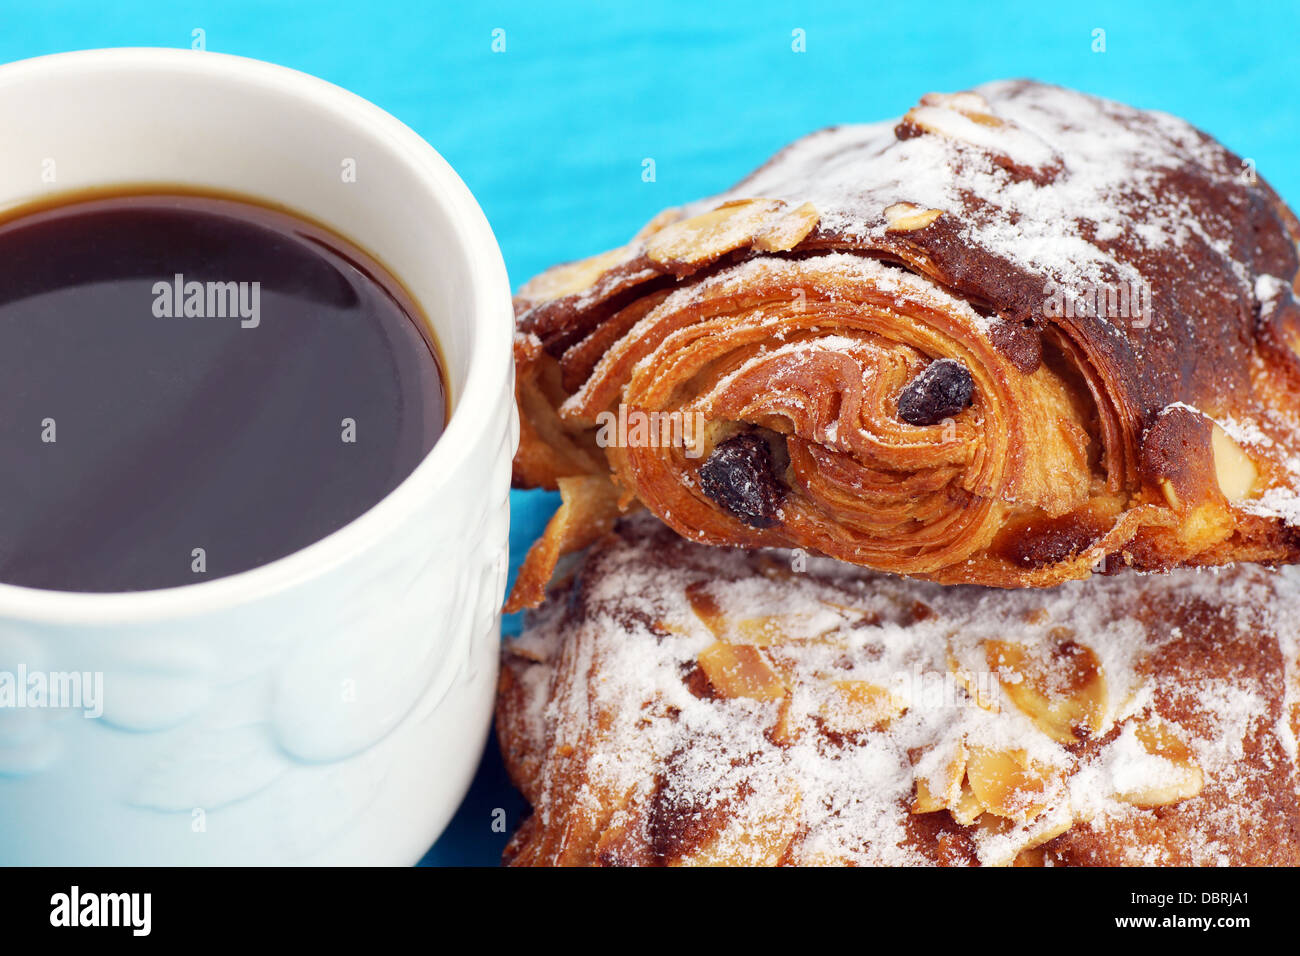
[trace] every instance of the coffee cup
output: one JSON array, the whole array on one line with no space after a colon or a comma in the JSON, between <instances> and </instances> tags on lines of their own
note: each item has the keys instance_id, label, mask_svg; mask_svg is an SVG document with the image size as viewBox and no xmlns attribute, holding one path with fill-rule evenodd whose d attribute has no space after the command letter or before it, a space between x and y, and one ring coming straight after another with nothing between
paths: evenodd
<instances>
[{"instance_id":1,"label":"coffee cup","mask_svg":"<svg viewBox=\"0 0 1300 956\"><path fill-rule=\"evenodd\" d=\"M416 861L443 829L468 789L487 737L495 688L499 613L506 573L510 465L518 435L512 392L510 290L499 249L481 209L451 167L415 133L378 107L322 80L263 62L197 50L117 49L54 55L0 66L0 125L7 133L0 159L0 211L66 192L152 183L250 196L302 214L344 235L388 266L427 315L442 353L450 410L446 429L414 471L368 511L317 542L254 570L162 590L86 593L0 586L0 864L408 864ZM69 697L30 693L39 684L75 694L81 706L65 706Z\"/></svg>"}]
</instances>

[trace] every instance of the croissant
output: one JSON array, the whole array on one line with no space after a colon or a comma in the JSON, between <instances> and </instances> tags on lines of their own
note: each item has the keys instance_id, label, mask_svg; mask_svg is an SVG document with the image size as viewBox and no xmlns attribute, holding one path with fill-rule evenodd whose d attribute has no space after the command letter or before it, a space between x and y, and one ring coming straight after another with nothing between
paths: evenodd
<instances>
[{"instance_id":1,"label":"croissant","mask_svg":"<svg viewBox=\"0 0 1300 956\"><path fill-rule=\"evenodd\" d=\"M1300 606L1300 571L1246 565L1157 576L1116 575L1046 590L949 587L892 576L790 551L721 549L692 544L644 513L625 520L590 548L577 571L504 649L496 727L508 769L533 808L507 847L506 861L519 865L969 865L1300 865L1300 782L1295 744L1300 727L1300 650L1293 621Z\"/></svg>"},{"instance_id":2,"label":"croissant","mask_svg":"<svg viewBox=\"0 0 1300 956\"><path fill-rule=\"evenodd\" d=\"M517 487L560 488L565 505L525 566L511 606L537 605L558 556L589 543L622 512L644 506L686 538L715 545L792 547L872 568L944 583L1045 587L1104 571L1300 561L1300 309L1296 299L1300 222L1249 164L1180 119L1029 81L1006 81L951 95L927 95L898 122L832 127L795 142L729 192L660 215L622 248L545 272L522 287L516 299L517 400L523 433L513 476Z\"/></svg>"}]
</instances>

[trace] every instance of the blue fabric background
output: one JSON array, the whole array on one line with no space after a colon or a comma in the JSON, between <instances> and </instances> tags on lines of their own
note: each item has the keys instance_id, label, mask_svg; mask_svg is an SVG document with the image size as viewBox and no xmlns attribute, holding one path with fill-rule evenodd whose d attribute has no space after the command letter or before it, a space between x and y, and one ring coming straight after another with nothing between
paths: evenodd
<instances>
[{"instance_id":1,"label":"blue fabric background","mask_svg":"<svg viewBox=\"0 0 1300 956\"><path fill-rule=\"evenodd\" d=\"M1041 0L987 6L941 0L920 4L830 3L790 5L764 0L728 4L665 0L646 3L536 2L417 3L394 0L288 2L16 2L0 0L0 61L83 48L131 45L189 47L194 29L205 30L207 48L275 61L325 78L367 97L411 125L453 164L477 196L495 229L515 285L549 265L619 245L659 209L727 187L789 140L823 125L898 116L927 90L958 90L995 77L1030 76L1184 116L1249 159L1292 204L1300 203L1300 54L1300 3L1076 2L1057 9ZM512 830L524 807L505 779L492 744L466 804L424 862L432 864L496 863L507 835L492 832L492 810L503 808ZM555 506L551 494L516 492L513 497L512 558L516 564ZM656 182L642 182L642 161L655 159ZM491 51L493 30L505 30L505 53ZM806 35L806 53L792 52L792 30ZM1105 30L1105 52L1093 52L1096 29Z\"/></svg>"}]
</instances>

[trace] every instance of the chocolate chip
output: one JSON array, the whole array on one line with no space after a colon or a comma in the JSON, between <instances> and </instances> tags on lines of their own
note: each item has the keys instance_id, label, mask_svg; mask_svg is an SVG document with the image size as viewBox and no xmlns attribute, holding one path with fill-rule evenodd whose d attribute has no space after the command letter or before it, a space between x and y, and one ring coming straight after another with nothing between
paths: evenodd
<instances>
[{"instance_id":1,"label":"chocolate chip","mask_svg":"<svg viewBox=\"0 0 1300 956\"><path fill-rule=\"evenodd\" d=\"M784 496L784 487L774 476L771 450L765 439L753 434L739 434L719 444L699 470L700 487L708 497L738 519L754 528L766 528L775 524L775 515Z\"/></svg>"},{"instance_id":2,"label":"chocolate chip","mask_svg":"<svg viewBox=\"0 0 1300 956\"><path fill-rule=\"evenodd\" d=\"M901 391L898 402L899 416L906 423L918 426L934 425L970 406L973 400L974 384L970 373L962 363L953 359L942 359L932 363Z\"/></svg>"}]
</instances>

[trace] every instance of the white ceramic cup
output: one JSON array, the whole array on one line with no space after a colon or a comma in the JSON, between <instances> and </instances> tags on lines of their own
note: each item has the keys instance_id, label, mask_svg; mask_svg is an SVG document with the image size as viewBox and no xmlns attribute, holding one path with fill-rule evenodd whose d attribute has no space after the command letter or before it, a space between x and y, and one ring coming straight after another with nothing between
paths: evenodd
<instances>
[{"instance_id":1,"label":"white ceramic cup","mask_svg":"<svg viewBox=\"0 0 1300 956\"><path fill-rule=\"evenodd\" d=\"M333 227L387 264L428 313L444 354L453 410L446 431L416 471L372 509L325 539L271 564L225 578L166 590L112 594L48 592L0 584L0 672L72 681L74 674L102 675L102 716L70 708L0 706L0 864L409 864L432 844L465 794L486 740L495 688L499 611L505 581L510 463L516 443L509 283L492 231L468 190L442 158L412 131L373 105L319 79L257 61L189 50L119 49L56 55L0 66L0 210L72 189L142 183L200 186L271 200Z\"/></svg>"}]
</instances>

